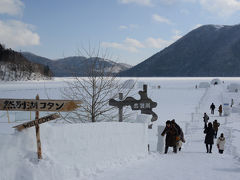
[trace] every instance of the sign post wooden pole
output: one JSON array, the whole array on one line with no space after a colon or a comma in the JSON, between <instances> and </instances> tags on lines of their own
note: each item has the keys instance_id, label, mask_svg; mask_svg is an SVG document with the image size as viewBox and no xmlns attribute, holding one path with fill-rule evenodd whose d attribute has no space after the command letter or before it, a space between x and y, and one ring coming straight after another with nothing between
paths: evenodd
<instances>
[{"instance_id":1,"label":"sign post wooden pole","mask_svg":"<svg viewBox=\"0 0 240 180\"><path fill-rule=\"evenodd\" d=\"M119 122L122 122L123 120L123 109L122 105L119 109ZM123 93L119 93L119 100L122 101L123 99Z\"/></svg>"},{"instance_id":2,"label":"sign post wooden pole","mask_svg":"<svg viewBox=\"0 0 240 180\"><path fill-rule=\"evenodd\" d=\"M37 153L39 161L41 159L42 159L41 143L40 138L40 129L39 124L37 124L35 125L36 133L37 147ZM39 118L39 111L36 111L35 118L35 120L38 120ZM36 100L39 100L39 95L37 95L36 98Z\"/></svg>"},{"instance_id":3,"label":"sign post wooden pole","mask_svg":"<svg viewBox=\"0 0 240 180\"><path fill-rule=\"evenodd\" d=\"M72 111L79 107L79 105L77 105L82 103L83 102L76 100L78 101L72 100L59 100L39 99L39 94L38 96L37 94L36 99L0 99L0 110L13 111L35 111L35 120L24 123L13 127L20 131L27 128L35 126L36 134L37 147L37 151L38 159L42 159L41 143L40 138L40 128L39 124L40 124L56 119L60 117L57 113L53 114L40 118L39 117L39 111L46 111L65 112ZM31 118L31 113L30 115L30 120Z\"/></svg>"},{"instance_id":4,"label":"sign post wooden pole","mask_svg":"<svg viewBox=\"0 0 240 180\"><path fill-rule=\"evenodd\" d=\"M155 108L157 105L157 103L153 101L149 98L148 99L147 92L147 85L143 85L143 91L140 91L138 92L141 98L138 100L134 99L136 98L130 97L125 98L125 100L116 101L115 99L110 99L109 101L109 105L114 106L118 108L119 108L119 121L121 122L122 120L120 115L122 112L123 105L124 106L131 106L131 109L134 110L141 110L141 114L151 114L152 116L151 122L153 122L157 120L158 118L157 114L152 111L152 108ZM152 123L147 127L150 129L152 128ZM119 98L120 100L120 97Z\"/></svg>"}]
</instances>

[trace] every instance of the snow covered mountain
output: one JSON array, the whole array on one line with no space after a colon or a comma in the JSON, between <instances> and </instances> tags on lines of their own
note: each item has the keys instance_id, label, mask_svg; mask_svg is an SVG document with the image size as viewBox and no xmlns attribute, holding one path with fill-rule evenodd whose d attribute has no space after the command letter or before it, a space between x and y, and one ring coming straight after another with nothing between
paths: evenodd
<instances>
[{"instance_id":1,"label":"snow covered mountain","mask_svg":"<svg viewBox=\"0 0 240 180\"><path fill-rule=\"evenodd\" d=\"M120 73L120 76L143 77L175 77L179 76L186 77L203 77L214 76L229 77L240 76L240 25L229 26L215 25L205 25L193 30L171 45L130 69Z\"/></svg>"},{"instance_id":2,"label":"snow covered mountain","mask_svg":"<svg viewBox=\"0 0 240 180\"><path fill-rule=\"evenodd\" d=\"M23 52L22 54L29 60L33 62L34 62L49 66L50 69L53 73L55 77L71 77L76 75L79 76L83 76L86 72L86 68L87 64L92 62L92 61L96 60L96 58L88 58L81 56L75 56L63 58L61 59L53 60L43 57L27 52ZM130 65L121 63L117 63L113 61L99 58L98 59L97 58L98 63L103 63L105 68L105 72L111 72L115 74L128 69L131 67Z\"/></svg>"}]
</instances>

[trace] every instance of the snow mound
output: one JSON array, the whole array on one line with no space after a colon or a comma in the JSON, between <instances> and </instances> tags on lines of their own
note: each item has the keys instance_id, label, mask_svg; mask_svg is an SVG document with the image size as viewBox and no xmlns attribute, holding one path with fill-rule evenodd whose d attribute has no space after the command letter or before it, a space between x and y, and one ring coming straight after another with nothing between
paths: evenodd
<instances>
[{"instance_id":1,"label":"snow mound","mask_svg":"<svg viewBox=\"0 0 240 180\"><path fill-rule=\"evenodd\" d=\"M35 128L30 128L22 132L18 132L0 139L1 148L0 151L0 157L1 161L0 166L1 171L0 176L0 180L18 180L22 179L26 180L39 179L49 179L60 180L69 179L73 177L79 178L93 174L102 169L111 167L116 163L134 158L144 157L148 154L147 147L147 125L140 123L128 123L111 122L107 123L97 123L75 124L60 124L46 123L40 125L40 132L42 148L43 159L38 162L36 151L37 147L36 142Z\"/></svg>"}]
</instances>

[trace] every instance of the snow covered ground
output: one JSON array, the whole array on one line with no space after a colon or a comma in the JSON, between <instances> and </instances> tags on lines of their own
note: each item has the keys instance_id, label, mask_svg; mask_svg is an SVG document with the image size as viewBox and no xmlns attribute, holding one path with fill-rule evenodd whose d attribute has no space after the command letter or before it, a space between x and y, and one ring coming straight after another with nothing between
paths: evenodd
<instances>
[{"instance_id":1,"label":"snow covered ground","mask_svg":"<svg viewBox=\"0 0 240 180\"><path fill-rule=\"evenodd\" d=\"M81 169L81 160L77 159L69 159L74 166L70 167L63 163L60 165L56 166L56 159L51 159L52 156L47 156L39 162L36 161L35 149L30 142L36 140L25 132L26 141L22 142L17 134L10 128L16 123L7 123L6 113L0 111L0 180L17 179L49 179L66 179L70 180L74 179L111 180L132 180L136 179L141 180L149 179L153 180L162 179L180 180L178 179L191 180L218 179L222 180L231 179L238 179L240 174L240 141L237 139L240 138L240 109L239 105L240 99L240 92L228 92L227 85L231 83L240 83L240 78L220 78L225 83L215 86L211 85L210 89L196 89L195 86L204 81L209 82L214 78L142 78L137 80L148 84L148 96L159 104L154 110L158 115L159 119L154 124L152 130L148 130L149 134L150 153L146 156L138 156L120 160L106 161L102 166L86 170ZM59 78L53 81L25 82L13 82L1 83L0 88L0 98L35 98L36 94L39 94L41 98L61 99L61 95L59 90L65 87L64 81L72 80ZM171 147L168 154L164 154L157 152L157 146L158 136L157 131L158 125L164 126L166 120L174 119L182 128L185 133L186 142L183 146L182 151L173 155ZM213 145L213 154L207 154L205 149L202 118L204 111L209 114L211 123L215 118L221 123L218 134L224 133L226 138L225 150L223 155L218 154L216 144ZM217 106L224 103L230 103L232 98L234 100L233 113L226 117L219 117L217 112L211 116L209 107L212 102ZM24 143L19 150L16 145L16 143ZM45 155L51 154L50 148L45 150ZM16 119L17 114L10 114L11 117ZM31 149L29 152L25 152L23 158L21 152ZM26 158L28 161L19 162L19 160ZM160 84L160 89L154 88ZM54 126L51 122L47 126ZM135 99L140 99L137 94ZM58 146L56 141L53 146ZM71 153L80 153L76 151Z\"/></svg>"}]
</instances>

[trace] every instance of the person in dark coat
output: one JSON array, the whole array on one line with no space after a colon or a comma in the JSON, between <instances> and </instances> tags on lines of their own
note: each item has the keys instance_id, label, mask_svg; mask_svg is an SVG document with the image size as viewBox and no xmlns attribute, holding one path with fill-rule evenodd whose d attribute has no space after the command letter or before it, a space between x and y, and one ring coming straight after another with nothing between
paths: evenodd
<instances>
[{"instance_id":1,"label":"person in dark coat","mask_svg":"<svg viewBox=\"0 0 240 180\"><path fill-rule=\"evenodd\" d=\"M223 112L222 105L220 105L218 109L219 115L220 116L222 116L222 110Z\"/></svg>"},{"instance_id":2,"label":"person in dark coat","mask_svg":"<svg viewBox=\"0 0 240 180\"><path fill-rule=\"evenodd\" d=\"M213 102L210 107L211 111L211 114L215 114L214 113L215 106Z\"/></svg>"},{"instance_id":3,"label":"person in dark coat","mask_svg":"<svg viewBox=\"0 0 240 180\"><path fill-rule=\"evenodd\" d=\"M212 153L212 146L214 143L214 130L212 126L212 124L213 123L209 122L207 127L205 128L204 133L206 134L205 139L205 141L207 153Z\"/></svg>"},{"instance_id":4,"label":"person in dark coat","mask_svg":"<svg viewBox=\"0 0 240 180\"><path fill-rule=\"evenodd\" d=\"M175 120L174 118L171 122L176 128L178 132L178 137L179 135L180 139L183 143L185 143L184 134L181 128L175 121ZM180 150L181 150L181 149L180 148Z\"/></svg>"},{"instance_id":5,"label":"person in dark coat","mask_svg":"<svg viewBox=\"0 0 240 180\"><path fill-rule=\"evenodd\" d=\"M220 125L220 123L216 120L213 121L213 125L214 133L215 131L214 137L217 138L218 128Z\"/></svg>"},{"instance_id":6,"label":"person in dark coat","mask_svg":"<svg viewBox=\"0 0 240 180\"><path fill-rule=\"evenodd\" d=\"M169 147L173 147L173 152L176 153L177 153L176 140L178 132L176 127L173 125L172 125L170 120L166 121L166 126L164 130L161 135L164 136L166 133L165 146L165 154L167 154L168 150Z\"/></svg>"},{"instance_id":7,"label":"person in dark coat","mask_svg":"<svg viewBox=\"0 0 240 180\"><path fill-rule=\"evenodd\" d=\"M204 124L204 128L208 127L207 126L208 121L209 119L209 117L205 112L203 118Z\"/></svg>"}]
</instances>

